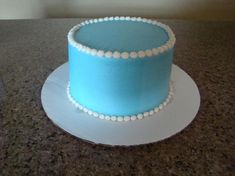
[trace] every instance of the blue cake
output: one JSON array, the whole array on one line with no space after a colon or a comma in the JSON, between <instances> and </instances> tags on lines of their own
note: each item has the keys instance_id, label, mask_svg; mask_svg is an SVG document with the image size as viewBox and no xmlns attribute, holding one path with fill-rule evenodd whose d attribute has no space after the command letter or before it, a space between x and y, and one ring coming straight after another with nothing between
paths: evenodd
<instances>
[{"instance_id":1,"label":"blue cake","mask_svg":"<svg viewBox=\"0 0 235 176\"><path fill-rule=\"evenodd\" d=\"M83 22L73 27L68 34L69 79L67 91L68 97L75 106L87 113L101 119L116 121L129 121L143 118L149 116L165 107L171 100L173 94L170 82L175 37L172 31L168 26L157 21L138 17L104 17L106 18L92 19Z\"/></svg>"}]
</instances>

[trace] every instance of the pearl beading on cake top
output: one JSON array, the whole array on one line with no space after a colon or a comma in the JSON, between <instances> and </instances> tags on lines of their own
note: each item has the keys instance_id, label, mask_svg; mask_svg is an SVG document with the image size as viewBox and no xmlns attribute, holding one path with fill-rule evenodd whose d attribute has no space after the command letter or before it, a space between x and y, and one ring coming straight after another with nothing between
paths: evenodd
<instances>
[{"instance_id":1,"label":"pearl beading on cake top","mask_svg":"<svg viewBox=\"0 0 235 176\"><path fill-rule=\"evenodd\" d=\"M155 20L148 19L139 17L132 17L126 16L128 17L120 16L122 17L117 16L115 17L109 17L94 19L87 20L75 26L69 31L68 36L68 40L70 44L78 49L78 50L94 56L109 58L115 58L126 59L133 58L131 59L139 58L150 57L154 55L158 55L174 47L174 46L176 39L174 34L170 27L166 25ZM137 51L125 52L113 51L115 52L110 51L98 50L94 48L91 48L87 46L83 45L75 40L74 37L75 32L81 28L81 27L89 24L103 22L108 21L112 21L114 20L118 20L135 21L142 22L150 24L155 25L164 29L167 33L169 38L167 42L161 46L160 47L152 48L145 50Z\"/></svg>"},{"instance_id":2,"label":"pearl beading on cake top","mask_svg":"<svg viewBox=\"0 0 235 176\"><path fill-rule=\"evenodd\" d=\"M127 116L113 116L102 114L92 111L78 103L78 102L74 100L70 93L70 85L68 82L67 91L67 95L72 104L77 108L88 114L101 119L106 120L110 120L116 122L125 122L129 121L140 120L146 117L153 115L153 114L158 112L161 110L171 102L173 98L173 84L170 85L170 89L168 95L168 96L163 103L162 103L153 109L152 110L141 113L135 115Z\"/></svg>"}]
</instances>

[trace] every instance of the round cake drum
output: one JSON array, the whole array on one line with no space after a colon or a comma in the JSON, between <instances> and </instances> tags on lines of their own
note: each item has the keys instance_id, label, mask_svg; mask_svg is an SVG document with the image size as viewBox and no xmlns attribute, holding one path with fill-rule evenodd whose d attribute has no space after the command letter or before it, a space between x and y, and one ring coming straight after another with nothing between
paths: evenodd
<instances>
[{"instance_id":1,"label":"round cake drum","mask_svg":"<svg viewBox=\"0 0 235 176\"><path fill-rule=\"evenodd\" d=\"M200 104L200 95L197 86L190 76L177 66L173 64L171 78L174 88L174 96L172 102L159 112L152 115L141 120L137 120L128 122L116 122L99 119L85 113L76 108L69 100L66 92L68 81L68 63L65 63L52 72L44 83L41 94L42 105L47 115L52 121L53 123L69 133L84 140L92 142L96 144L102 144L116 146L116 145L127 146L145 144L156 142L167 138L179 132L189 125L189 124L195 117L198 111Z\"/></svg>"}]
</instances>

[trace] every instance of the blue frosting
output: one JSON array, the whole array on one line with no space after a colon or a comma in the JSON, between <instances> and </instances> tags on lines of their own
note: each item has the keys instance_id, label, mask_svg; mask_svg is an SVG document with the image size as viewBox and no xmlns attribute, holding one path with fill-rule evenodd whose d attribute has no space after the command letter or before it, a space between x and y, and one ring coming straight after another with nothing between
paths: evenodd
<instances>
[{"instance_id":1,"label":"blue frosting","mask_svg":"<svg viewBox=\"0 0 235 176\"><path fill-rule=\"evenodd\" d=\"M170 50L163 54L143 59L114 59L100 58L86 54L86 53L78 51L75 47L69 45L69 55L70 77L70 92L73 98L76 100L82 105L96 112L111 115L125 115L136 114L150 110L164 101L168 94L169 82L171 70L172 58L173 50Z\"/></svg>"},{"instance_id":2,"label":"blue frosting","mask_svg":"<svg viewBox=\"0 0 235 176\"><path fill-rule=\"evenodd\" d=\"M161 54L143 58L133 59L125 59L105 58L94 56L78 50L78 49L70 44L68 45L69 55L69 67L70 93L74 99L87 108L98 113L117 116L132 115L148 111L162 103L168 95L172 61L173 57L173 48ZM121 21L111 21L107 22L97 23L83 26L75 35L75 39L81 43L92 48L100 49L108 51L133 51L151 49L159 46L163 44L168 40L168 36L163 29L143 22Z\"/></svg>"},{"instance_id":3,"label":"blue frosting","mask_svg":"<svg viewBox=\"0 0 235 176\"><path fill-rule=\"evenodd\" d=\"M161 28L154 25L142 22L132 21L109 21L105 22L102 22L86 25L79 29L75 34L75 40L82 44L90 47L91 48L101 49L107 51L115 51L117 50L122 52L126 51L128 52L133 51L144 50L158 47L164 44L169 38L165 30Z\"/></svg>"}]
</instances>

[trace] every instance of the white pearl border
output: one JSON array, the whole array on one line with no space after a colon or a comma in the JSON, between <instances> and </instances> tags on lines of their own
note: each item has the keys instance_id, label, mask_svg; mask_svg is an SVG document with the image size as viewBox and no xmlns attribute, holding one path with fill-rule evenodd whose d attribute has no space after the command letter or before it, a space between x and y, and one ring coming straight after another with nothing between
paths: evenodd
<instances>
[{"instance_id":1,"label":"white pearl border","mask_svg":"<svg viewBox=\"0 0 235 176\"><path fill-rule=\"evenodd\" d=\"M148 19L139 17L132 17L126 16L128 17L120 16L122 17L117 16L115 17L109 17L94 19L87 20L73 27L69 32L67 37L70 44L75 47L79 50L91 55L100 57L111 58L127 59L132 58L132 59L139 58L150 57L154 55L158 55L169 50L169 49L173 48L176 41L175 35L174 34L170 27L166 25L155 20ZM120 20L125 21L123 20L130 21L135 21L142 22L158 26L164 29L167 33L169 38L167 42L161 46L159 47L154 48L141 51L122 52L116 51L113 52L109 51L99 50L92 48L88 48L90 47L81 44L74 39L74 35L77 30L83 26L94 23L109 21L113 21L114 20Z\"/></svg>"},{"instance_id":2,"label":"white pearl border","mask_svg":"<svg viewBox=\"0 0 235 176\"><path fill-rule=\"evenodd\" d=\"M127 116L111 116L95 112L85 107L80 104L75 100L74 99L71 95L69 89L70 89L70 85L68 82L67 89L67 95L71 103L77 108L88 114L101 119L114 121L117 122L125 122L129 121L140 120L146 117L153 115L153 114L158 112L161 110L171 102L173 98L173 83L170 84L170 89L167 97L164 102L157 106L153 109L152 110L141 113L135 115Z\"/></svg>"}]
</instances>

